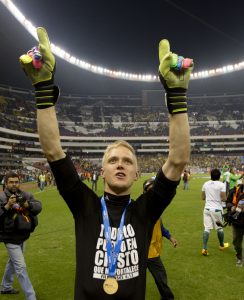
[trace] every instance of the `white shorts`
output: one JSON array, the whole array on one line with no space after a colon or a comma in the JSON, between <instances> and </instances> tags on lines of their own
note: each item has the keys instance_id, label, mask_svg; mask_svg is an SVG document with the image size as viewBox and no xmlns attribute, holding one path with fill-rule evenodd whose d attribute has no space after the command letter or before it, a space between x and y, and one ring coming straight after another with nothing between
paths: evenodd
<instances>
[{"instance_id":1,"label":"white shorts","mask_svg":"<svg viewBox=\"0 0 244 300\"><path fill-rule=\"evenodd\" d=\"M204 223L205 231L208 231L212 229L221 229L222 227L217 225L216 222L218 221L223 224L224 220L223 221L222 211L220 210L210 211L210 210L205 208L203 213Z\"/></svg>"}]
</instances>

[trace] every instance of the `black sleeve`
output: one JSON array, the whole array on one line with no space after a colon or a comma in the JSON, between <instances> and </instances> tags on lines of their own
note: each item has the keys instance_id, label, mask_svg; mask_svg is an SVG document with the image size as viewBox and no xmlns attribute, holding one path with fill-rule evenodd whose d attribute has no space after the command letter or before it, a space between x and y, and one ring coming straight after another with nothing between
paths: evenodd
<instances>
[{"instance_id":1,"label":"black sleeve","mask_svg":"<svg viewBox=\"0 0 244 300\"><path fill-rule=\"evenodd\" d=\"M66 157L57 161L49 162L53 175L54 175L57 186L60 193L67 191L72 190L79 181L79 177L75 168L69 156L67 154Z\"/></svg>"},{"instance_id":2,"label":"black sleeve","mask_svg":"<svg viewBox=\"0 0 244 300\"><path fill-rule=\"evenodd\" d=\"M5 194L3 193L5 192L0 192L0 217L7 212L5 208L4 207L7 202L7 199Z\"/></svg>"},{"instance_id":3,"label":"black sleeve","mask_svg":"<svg viewBox=\"0 0 244 300\"><path fill-rule=\"evenodd\" d=\"M165 207L169 204L175 195L176 193L176 189L179 184L180 180L177 181L173 181L167 178L162 171L162 169L160 169L159 172L158 172L154 182L153 189L154 192L159 198L163 196L164 199L168 199L168 203Z\"/></svg>"},{"instance_id":4,"label":"black sleeve","mask_svg":"<svg viewBox=\"0 0 244 300\"><path fill-rule=\"evenodd\" d=\"M138 199L138 206L141 211L145 216L149 216L150 220L155 224L157 220L158 220L165 209L170 203L174 197L176 193L176 189L180 181L173 181L166 178L161 169L160 169L156 177L152 188L146 193L141 195Z\"/></svg>"},{"instance_id":5,"label":"black sleeve","mask_svg":"<svg viewBox=\"0 0 244 300\"><path fill-rule=\"evenodd\" d=\"M233 206L233 203L232 203L234 195L236 189L235 188L231 190L230 191L227 198L226 203L227 210L230 211L232 206Z\"/></svg>"},{"instance_id":6,"label":"black sleeve","mask_svg":"<svg viewBox=\"0 0 244 300\"><path fill-rule=\"evenodd\" d=\"M91 197L92 199L98 198L96 194L90 189L81 181L73 164L68 154L66 157L60 160L52 162L48 162L54 175L59 192L64 199L72 213L75 217L76 214L81 212L86 213L87 209L92 205Z\"/></svg>"},{"instance_id":7,"label":"black sleeve","mask_svg":"<svg viewBox=\"0 0 244 300\"><path fill-rule=\"evenodd\" d=\"M0 217L3 216L4 216L4 215L7 211L2 204L0 207Z\"/></svg>"}]
</instances>

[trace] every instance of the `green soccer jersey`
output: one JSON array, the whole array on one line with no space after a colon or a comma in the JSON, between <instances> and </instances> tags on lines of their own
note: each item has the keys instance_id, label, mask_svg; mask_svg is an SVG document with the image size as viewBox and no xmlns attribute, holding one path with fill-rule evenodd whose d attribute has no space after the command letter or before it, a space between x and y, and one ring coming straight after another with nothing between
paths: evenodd
<instances>
[{"instance_id":1,"label":"green soccer jersey","mask_svg":"<svg viewBox=\"0 0 244 300\"><path fill-rule=\"evenodd\" d=\"M241 177L243 175L237 175L230 173L230 189L234 188L237 184L237 182Z\"/></svg>"}]
</instances>

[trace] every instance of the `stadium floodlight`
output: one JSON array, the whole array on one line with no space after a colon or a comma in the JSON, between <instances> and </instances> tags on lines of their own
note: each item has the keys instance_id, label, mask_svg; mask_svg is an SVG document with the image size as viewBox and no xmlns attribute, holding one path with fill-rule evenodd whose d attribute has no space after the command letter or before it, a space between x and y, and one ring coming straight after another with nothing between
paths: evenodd
<instances>
[{"instance_id":1,"label":"stadium floodlight","mask_svg":"<svg viewBox=\"0 0 244 300\"><path fill-rule=\"evenodd\" d=\"M134 81L153 82L158 82L159 80L158 75L129 73L129 72L117 70L113 70L100 66L94 65L81 59L77 58L59 47L51 42L51 48L53 53L57 56L71 64L83 69L97 74L114 78ZM233 72L239 71L244 69L244 61L235 64L216 68L217 69L206 70L195 72L191 74L191 79L195 80L217 76ZM36 32L36 28L23 14L13 3L11 0L0 0L2 3L9 11L21 24L36 40L38 40Z\"/></svg>"}]
</instances>

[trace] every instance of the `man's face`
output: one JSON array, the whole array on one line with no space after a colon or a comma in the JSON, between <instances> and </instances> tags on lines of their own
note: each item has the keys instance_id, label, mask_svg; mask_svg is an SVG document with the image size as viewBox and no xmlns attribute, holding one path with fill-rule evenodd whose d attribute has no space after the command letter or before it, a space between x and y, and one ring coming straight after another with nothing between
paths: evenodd
<instances>
[{"instance_id":1,"label":"man's face","mask_svg":"<svg viewBox=\"0 0 244 300\"><path fill-rule=\"evenodd\" d=\"M19 178L17 177L9 177L7 182L6 183L6 187L10 192L14 193L18 190L20 185Z\"/></svg>"},{"instance_id":2,"label":"man's face","mask_svg":"<svg viewBox=\"0 0 244 300\"><path fill-rule=\"evenodd\" d=\"M130 150L123 146L118 147L110 150L107 156L107 158L102 168L101 175L104 179L105 183L105 191L112 194L119 195L125 195L130 194L130 189L133 184L138 178L138 172L137 168L136 159Z\"/></svg>"}]
</instances>

